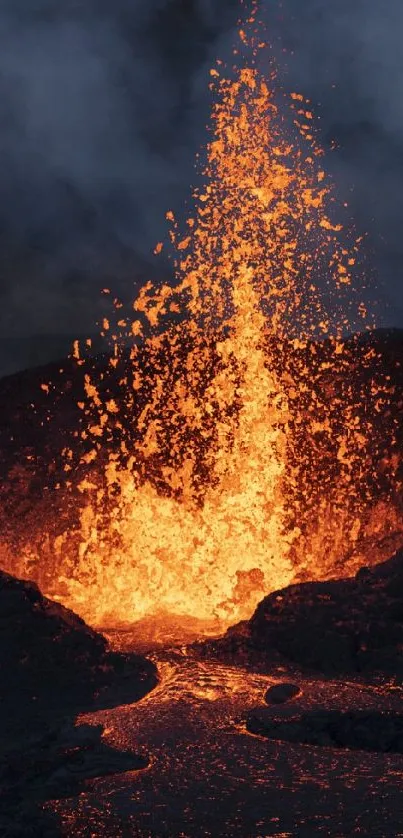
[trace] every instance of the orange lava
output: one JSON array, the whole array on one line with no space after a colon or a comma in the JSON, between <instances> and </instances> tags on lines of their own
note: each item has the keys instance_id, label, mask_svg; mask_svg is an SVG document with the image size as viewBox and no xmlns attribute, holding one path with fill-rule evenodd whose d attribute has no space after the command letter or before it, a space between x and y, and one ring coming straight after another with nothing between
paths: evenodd
<instances>
[{"instance_id":1,"label":"orange lava","mask_svg":"<svg viewBox=\"0 0 403 838\"><path fill-rule=\"evenodd\" d=\"M241 28L232 69L219 62L210 71L214 101L203 188L194 191L194 210L182 233L172 213L167 214L175 257L176 280L174 286L146 284L139 293L128 318L117 304L116 315L104 320L103 331L111 336L113 347L109 370L99 382L86 373L81 432L87 453L66 452L66 469L81 516L76 530L59 534L47 548L56 558L59 575L47 589L94 625L119 625L158 615L195 616L211 628L223 627L249 616L262 596L301 577L318 578L350 570L366 561L360 547L377 525L387 529L390 511L374 504L373 465L368 451L374 430L362 406L363 395L348 384L354 351L342 337L352 327L368 328L368 316L351 283L360 242L347 248L343 228L333 220L335 203L314 133L309 103L296 93L280 113L275 70L259 70L266 47L254 12ZM383 405L389 396L371 383L371 398ZM79 365L84 363L78 343L73 351ZM130 364L124 362L131 338Z\"/></svg>"}]
</instances>

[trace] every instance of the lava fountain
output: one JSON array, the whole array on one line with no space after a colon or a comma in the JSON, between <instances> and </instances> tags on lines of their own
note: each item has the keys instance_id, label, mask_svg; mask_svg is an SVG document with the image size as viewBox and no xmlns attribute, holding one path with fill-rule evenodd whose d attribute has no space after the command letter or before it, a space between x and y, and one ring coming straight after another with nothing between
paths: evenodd
<instances>
[{"instance_id":1,"label":"lava fountain","mask_svg":"<svg viewBox=\"0 0 403 838\"><path fill-rule=\"evenodd\" d=\"M347 565L357 566L364 561L359 546L381 514L374 500L377 478L368 440L374 445L375 428L362 404L364 395L382 406L388 399L387 389L366 381L366 393L351 386L350 374L355 347L342 337L358 323L368 329L368 315L352 285L351 273L360 247L357 240L347 249L342 226L333 220L335 201L322 163L323 153L315 140L309 103L295 93L282 114L275 99L276 75L272 66L263 74L259 68L265 47L254 11L239 32L240 40L230 72L220 60L210 72L214 103L202 187L194 191L194 208L182 232L171 211L167 215L175 258L175 284L144 285L127 317L118 302L103 327L113 346L108 367L97 380L90 372L81 347L75 346L76 361L85 370L79 445L64 452L70 492L77 510L76 524L36 547L21 547L21 562L38 581L48 553L58 571L45 590L97 626L129 624L149 616L156 620L168 614L204 621L206 631L247 618L263 595L307 574L311 578L341 573ZM364 364L375 355L370 345L361 352Z\"/></svg>"}]
</instances>

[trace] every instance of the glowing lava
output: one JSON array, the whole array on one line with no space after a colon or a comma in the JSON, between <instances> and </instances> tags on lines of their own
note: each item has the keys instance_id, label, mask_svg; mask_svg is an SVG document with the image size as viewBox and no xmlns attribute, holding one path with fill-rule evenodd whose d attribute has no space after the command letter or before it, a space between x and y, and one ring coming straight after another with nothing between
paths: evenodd
<instances>
[{"instance_id":1,"label":"glowing lava","mask_svg":"<svg viewBox=\"0 0 403 838\"><path fill-rule=\"evenodd\" d=\"M75 530L59 534L46 548L55 555L60 574L47 590L96 625L129 623L149 615L168 614L192 616L223 627L249 615L258 601L269 591L286 585L305 569L312 577L330 574L340 559L352 550L374 516L367 476L373 474L366 453L372 426L360 412L361 393L334 389L333 375L347 375L352 356L341 337L348 327L366 319L365 307L355 300L350 278L359 245L346 249L341 226L332 221L333 203L312 128L312 114L303 97L295 93L284 116L274 99L275 72L264 78L258 67L264 47L254 13L240 31L241 49L236 51L238 64L248 60L251 64L228 72L220 61L210 72L215 99L203 189L195 190L195 209L182 236L172 213L167 213L176 254L174 287L145 285L133 305L135 316L124 317L119 309L116 328L106 319L103 331L112 334L113 350L109 370L98 382L86 373L81 434L87 453L66 452L72 493L79 488L80 521ZM133 346L127 364L127 337L144 339ZM77 344L74 351L79 364L84 364Z\"/></svg>"}]
</instances>

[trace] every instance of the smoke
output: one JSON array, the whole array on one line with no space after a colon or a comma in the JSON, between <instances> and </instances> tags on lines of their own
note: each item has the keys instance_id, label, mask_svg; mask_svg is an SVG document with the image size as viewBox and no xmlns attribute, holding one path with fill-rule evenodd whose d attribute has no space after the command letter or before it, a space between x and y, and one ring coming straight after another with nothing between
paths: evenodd
<instances>
[{"instance_id":1,"label":"smoke","mask_svg":"<svg viewBox=\"0 0 403 838\"><path fill-rule=\"evenodd\" d=\"M221 2L220 23L215 20L215 4L206 0L119 0L114 2L42 0L33 7L29 0L3 0L0 9L0 106L1 110L0 167L1 334L89 331L94 327L100 288L107 283L118 293L132 297L136 281L143 281L154 271L149 262L152 249L165 227L165 211L182 204L192 177L193 160L207 116L207 99L204 91L202 103L193 101L192 80L220 34L236 16L236 1Z\"/></svg>"},{"instance_id":2,"label":"smoke","mask_svg":"<svg viewBox=\"0 0 403 838\"><path fill-rule=\"evenodd\" d=\"M123 296L133 297L133 285L156 272L150 259L153 246L165 230L165 211L182 206L194 177L193 160L198 147L203 141L209 106L207 67L216 55L229 56L240 5L236 0L88 0L38 0L2 0L0 7L0 258L0 334L88 333L99 314L99 288L107 284ZM325 147L339 146L327 157L342 201L347 199L359 233L367 231L368 262L379 272L382 298L390 304L384 322L403 324L403 311L399 286L402 257L401 222L403 203L403 80L400 41L403 13L400 0L382 4L375 0L262 0L261 8L286 89L297 90L310 97Z\"/></svg>"}]
</instances>

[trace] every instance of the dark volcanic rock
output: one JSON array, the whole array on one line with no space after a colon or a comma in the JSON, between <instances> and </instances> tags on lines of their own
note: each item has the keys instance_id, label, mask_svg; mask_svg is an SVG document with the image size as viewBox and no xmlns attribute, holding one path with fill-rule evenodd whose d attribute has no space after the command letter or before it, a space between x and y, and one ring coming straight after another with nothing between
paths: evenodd
<instances>
[{"instance_id":1,"label":"dark volcanic rock","mask_svg":"<svg viewBox=\"0 0 403 838\"><path fill-rule=\"evenodd\" d=\"M2 803L0 814L0 835L5 836L55 836L60 835L56 818L42 810L42 805L45 801L78 795L84 787L85 782L91 779L124 772L143 769L149 764L149 757L130 752L121 752L108 746L102 739L103 727L84 725L78 727L68 724L61 728L55 728L38 738L32 737L28 739L24 748L19 747L0 757L0 787Z\"/></svg>"},{"instance_id":2,"label":"dark volcanic rock","mask_svg":"<svg viewBox=\"0 0 403 838\"><path fill-rule=\"evenodd\" d=\"M71 611L43 596L35 584L17 579L0 571L0 794L2 801L0 816L0 835L57 835L59 830L50 815L41 816L40 805L47 799L77 793L83 781L96 776L143 768L148 764L147 756L120 752L107 746L102 739L102 727L74 726L74 718L79 712L138 700L157 684L156 668L152 662L138 655L125 655L108 651L106 640Z\"/></svg>"},{"instance_id":3,"label":"dark volcanic rock","mask_svg":"<svg viewBox=\"0 0 403 838\"><path fill-rule=\"evenodd\" d=\"M21 722L26 726L28 719L34 724L50 717L59 711L61 715L70 706L85 704L91 699L103 669L107 664L106 641L72 612L42 596L38 588L34 583L19 580L0 571L0 688L1 724L7 724L7 730Z\"/></svg>"},{"instance_id":4,"label":"dark volcanic rock","mask_svg":"<svg viewBox=\"0 0 403 838\"><path fill-rule=\"evenodd\" d=\"M290 683L279 683L269 687L265 695L265 701L269 704L283 704L301 694L301 690L297 685Z\"/></svg>"},{"instance_id":5,"label":"dark volcanic rock","mask_svg":"<svg viewBox=\"0 0 403 838\"><path fill-rule=\"evenodd\" d=\"M403 676L403 620L403 551L381 565L359 572L355 578L293 585L286 589L269 595L258 606L249 623L249 641L253 649L263 656L269 655L272 649L276 650L281 656L298 665L329 674L383 672L399 678Z\"/></svg>"},{"instance_id":6,"label":"dark volcanic rock","mask_svg":"<svg viewBox=\"0 0 403 838\"><path fill-rule=\"evenodd\" d=\"M331 676L359 674L366 678L381 676L399 682L403 681L403 550L389 560L374 567L361 569L354 578L296 584L271 594L261 601L249 622L232 627L223 638L195 645L200 656L210 656L267 671L286 664L293 670L307 670Z\"/></svg>"},{"instance_id":7,"label":"dark volcanic rock","mask_svg":"<svg viewBox=\"0 0 403 838\"><path fill-rule=\"evenodd\" d=\"M403 753L403 716L367 711L354 711L342 712L335 710L317 710L284 718L277 718L263 710L254 710L248 715L247 728L253 733L283 741L329 747L354 749L387 753Z\"/></svg>"},{"instance_id":8,"label":"dark volcanic rock","mask_svg":"<svg viewBox=\"0 0 403 838\"><path fill-rule=\"evenodd\" d=\"M87 626L84 621L71 611L43 596L34 583L18 580L0 570L0 733L2 742L5 735L32 727L39 727L75 708L81 709L91 704L96 693L103 700L117 682L124 681L126 691L129 677L132 700L138 699L156 684L156 671L152 663L138 656L124 656L108 652L105 638Z\"/></svg>"},{"instance_id":9,"label":"dark volcanic rock","mask_svg":"<svg viewBox=\"0 0 403 838\"><path fill-rule=\"evenodd\" d=\"M142 769L148 765L149 761L147 757L129 752L121 752L108 746L102 739L103 726L83 725L76 727L72 724L68 724L61 728L51 730L40 739L28 742L25 750L18 749L7 754L7 757L0 761L0 782L14 796L28 787L46 798L60 798L76 792L85 780L110 774Z\"/></svg>"}]
</instances>

